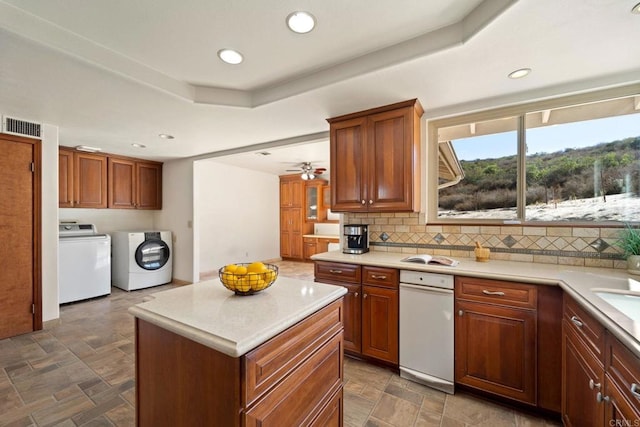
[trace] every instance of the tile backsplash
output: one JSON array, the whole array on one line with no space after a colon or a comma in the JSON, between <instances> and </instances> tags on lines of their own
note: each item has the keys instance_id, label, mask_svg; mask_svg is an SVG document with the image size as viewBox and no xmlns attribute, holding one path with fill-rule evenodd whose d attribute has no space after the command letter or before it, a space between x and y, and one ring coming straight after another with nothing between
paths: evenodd
<instances>
[{"instance_id":1,"label":"tile backsplash","mask_svg":"<svg viewBox=\"0 0 640 427\"><path fill-rule=\"evenodd\" d=\"M419 224L419 213L350 213L344 215L344 223L369 224L369 235L371 250L404 253L425 253L457 257L474 257L475 241L491 249L491 259L593 267L626 268L626 259L615 245L620 229L612 228L557 226L552 227L540 226L505 225L429 225Z\"/></svg>"}]
</instances>

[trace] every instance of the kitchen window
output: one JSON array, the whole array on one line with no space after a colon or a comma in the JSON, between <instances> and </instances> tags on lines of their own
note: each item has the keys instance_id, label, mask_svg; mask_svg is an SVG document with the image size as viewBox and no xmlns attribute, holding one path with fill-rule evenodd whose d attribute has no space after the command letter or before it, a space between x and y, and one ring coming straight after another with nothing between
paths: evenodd
<instances>
[{"instance_id":1,"label":"kitchen window","mask_svg":"<svg viewBox=\"0 0 640 427\"><path fill-rule=\"evenodd\" d=\"M528 223L615 224L640 221L640 86L635 86L533 103L429 122L429 129L428 170L428 223Z\"/></svg>"}]
</instances>

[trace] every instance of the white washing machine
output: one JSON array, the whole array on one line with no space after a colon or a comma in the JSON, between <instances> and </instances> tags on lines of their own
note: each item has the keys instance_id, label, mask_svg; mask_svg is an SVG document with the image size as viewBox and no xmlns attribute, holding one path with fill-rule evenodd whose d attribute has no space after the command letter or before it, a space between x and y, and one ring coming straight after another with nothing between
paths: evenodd
<instances>
[{"instance_id":1,"label":"white washing machine","mask_svg":"<svg viewBox=\"0 0 640 427\"><path fill-rule=\"evenodd\" d=\"M117 231L112 234L112 285L128 291L150 287L168 283L172 281L172 236L170 231Z\"/></svg>"}]
</instances>

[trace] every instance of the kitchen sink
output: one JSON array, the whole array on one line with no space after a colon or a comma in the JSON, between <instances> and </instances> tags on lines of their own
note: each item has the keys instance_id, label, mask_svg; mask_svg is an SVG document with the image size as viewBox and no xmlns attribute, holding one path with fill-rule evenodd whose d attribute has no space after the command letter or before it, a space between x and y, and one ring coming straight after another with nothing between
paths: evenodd
<instances>
[{"instance_id":1,"label":"kitchen sink","mask_svg":"<svg viewBox=\"0 0 640 427\"><path fill-rule=\"evenodd\" d=\"M606 290L593 290L594 294L634 321L640 323L640 295L636 292L625 292Z\"/></svg>"}]
</instances>

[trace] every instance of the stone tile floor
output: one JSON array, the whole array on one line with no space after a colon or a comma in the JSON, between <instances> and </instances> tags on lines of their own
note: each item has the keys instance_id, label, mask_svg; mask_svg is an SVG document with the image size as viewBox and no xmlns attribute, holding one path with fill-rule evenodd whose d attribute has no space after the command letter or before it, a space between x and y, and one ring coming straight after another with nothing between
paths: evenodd
<instances>
[{"instance_id":1,"label":"stone tile floor","mask_svg":"<svg viewBox=\"0 0 640 427\"><path fill-rule=\"evenodd\" d=\"M128 293L113 287L111 296L62 306L60 320L46 326L44 330L7 339L0 340L0 426L135 426L135 403L134 338L133 319L127 312L128 307L141 302L147 295L171 288L172 284ZM467 394L446 395L403 379L387 370L345 357L345 390L344 423L345 427L360 426L441 426L445 427L480 426L537 426L560 425L481 400ZM312 278L313 264L281 262L279 274L290 277Z\"/></svg>"}]
</instances>

